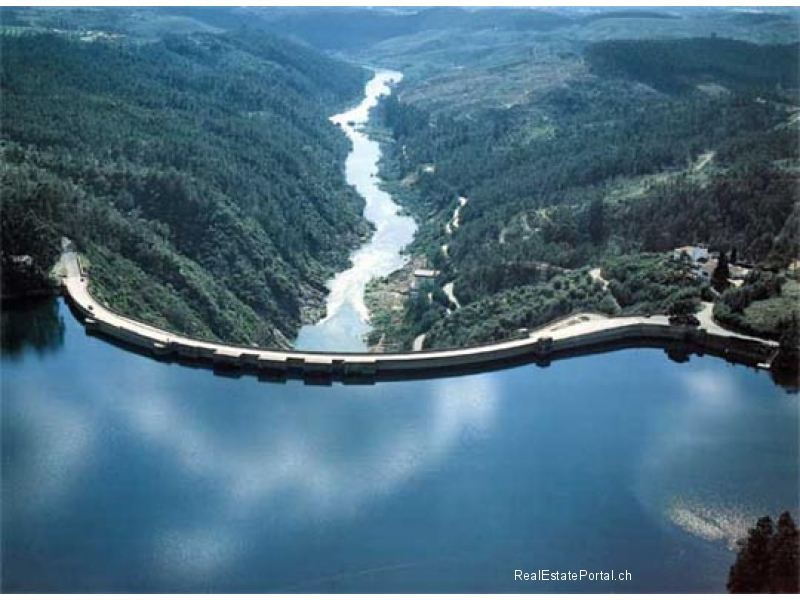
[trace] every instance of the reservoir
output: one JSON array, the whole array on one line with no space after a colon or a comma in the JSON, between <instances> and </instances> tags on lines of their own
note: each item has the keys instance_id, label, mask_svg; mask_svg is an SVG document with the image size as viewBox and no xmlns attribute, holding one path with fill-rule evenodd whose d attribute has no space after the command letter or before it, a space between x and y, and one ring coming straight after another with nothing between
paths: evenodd
<instances>
[{"instance_id":1,"label":"reservoir","mask_svg":"<svg viewBox=\"0 0 800 600\"><path fill-rule=\"evenodd\" d=\"M775 384L769 374L704 356L679 364L655 349L628 350L458 377L358 385L311 386L295 380L280 383L230 377L137 355L88 334L59 298L5 309L2 315L2 591L349 592L650 592L723 591L734 553L731 546L759 516L798 511L798 397ZM515 582L514 570L539 571L629 571L631 581Z\"/></svg>"},{"instance_id":2,"label":"reservoir","mask_svg":"<svg viewBox=\"0 0 800 600\"><path fill-rule=\"evenodd\" d=\"M346 180L365 200L364 216L376 228L369 242L354 252L351 258L352 266L334 277L328 284L330 291L327 302L326 316L322 321L302 328L293 347L300 350L367 351L363 337L368 332L368 314L364 301L364 287L372 278L388 275L402 266L406 260L399 252L412 241L416 227L412 217L400 215L400 208L392 199L390 195L379 187L380 180L377 175L381 151L379 143L370 139L361 129L369 121L369 112L378 102L381 96L391 93L390 85L400 81L403 74L393 71L379 70L367 84L363 101L353 109L331 117L331 121L340 126L352 143L352 149L346 160L345 169Z\"/></svg>"}]
</instances>

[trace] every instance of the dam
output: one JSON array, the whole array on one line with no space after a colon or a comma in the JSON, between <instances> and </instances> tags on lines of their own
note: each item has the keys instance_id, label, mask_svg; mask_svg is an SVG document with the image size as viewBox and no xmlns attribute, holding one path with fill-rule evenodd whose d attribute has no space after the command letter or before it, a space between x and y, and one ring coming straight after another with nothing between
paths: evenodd
<instances>
[{"instance_id":1,"label":"dam","mask_svg":"<svg viewBox=\"0 0 800 600\"><path fill-rule=\"evenodd\" d=\"M733 361L768 369L778 350L777 342L742 335L717 327L672 326L664 315L611 317L588 313L570 315L515 339L470 347L397 353L333 352L272 349L233 345L195 339L149 325L119 314L104 306L91 295L89 275L84 272L79 255L73 250L66 250L61 257L62 288L71 306L81 318L88 332L102 336L159 358L222 369L294 377L320 377L345 381L363 379L429 377L446 372L489 369L515 362L534 362L546 364L555 359L625 347L644 346L671 348L682 347L723 357Z\"/></svg>"}]
</instances>

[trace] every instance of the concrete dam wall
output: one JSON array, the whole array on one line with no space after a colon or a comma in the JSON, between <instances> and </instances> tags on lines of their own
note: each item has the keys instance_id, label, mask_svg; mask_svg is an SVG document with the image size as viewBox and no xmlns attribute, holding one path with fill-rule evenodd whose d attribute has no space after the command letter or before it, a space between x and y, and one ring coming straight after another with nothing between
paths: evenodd
<instances>
[{"instance_id":1,"label":"concrete dam wall","mask_svg":"<svg viewBox=\"0 0 800 600\"><path fill-rule=\"evenodd\" d=\"M523 362L547 363L556 359L626 347L647 346L706 352L738 362L767 367L777 351L777 343L733 334L721 335L696 327L670 325L665 316L607 317L588 313L568 316L517 339L466 348L395 353L345 353L266 349L209 342L190 338L144 324L114 312L98 303L89 293L88 282L74 253L66 253L62 259L65 269L63 288L70 304L82 319L88 331L164 360L172 360L224 370L255 372L276 376L321 377L337 379L425 377L455 371L476 370Z\"/></svg>"}]
</instances>

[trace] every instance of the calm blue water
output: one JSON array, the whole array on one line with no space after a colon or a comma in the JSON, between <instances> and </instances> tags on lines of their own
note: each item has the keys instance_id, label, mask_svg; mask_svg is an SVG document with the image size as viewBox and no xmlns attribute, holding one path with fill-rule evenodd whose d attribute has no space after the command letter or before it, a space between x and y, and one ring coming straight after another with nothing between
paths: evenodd
<instances>
[{"instance_id":1,"label":"calm blue water","mask_svg":"<svg viewBox=\"0 0 800 600\"><path fill-rule=\"evenodd\" d=\"M448 379L383 383L372 386L278 384L216 376L210 371L160 363L88 336L61 303L49 301L27 310L3 314L2 402L2 591L332 591L341 592L478 591L722 591L733 553L727 547L758 515L798 509L798 398L775 386L767 374L704 357L679 365L657 350L628 351ZM514 570L629 570L632 582L514 582Z\"/></svg>"}]
</instances>

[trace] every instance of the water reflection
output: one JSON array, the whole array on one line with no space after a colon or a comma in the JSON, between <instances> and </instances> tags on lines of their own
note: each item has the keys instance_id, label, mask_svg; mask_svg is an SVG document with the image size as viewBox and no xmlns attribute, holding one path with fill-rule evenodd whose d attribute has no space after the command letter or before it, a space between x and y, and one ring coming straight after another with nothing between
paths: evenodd
<instances>
[{"instance_id":1,"label":"water reflection","mask_svg":"<svg viewBox=\"0 0 800 600\"><path fill-rule=\"evenodd\" d=\"M787 366L774 366L770 371L770 375L774 383L778 386L783 388L789 393L796 394L800 393L800 368L794 368Z\"/></svg>"},{"instance_id":2,"label":"water reflection","mask_svg":"<svg viewBox=\"0 0 800 600\"><path fill-rule=\"evenodd\" d=\"M80 481L80 475L91 460L91 454L97 450L94 444L96 437L96 421L80 404L64 403L59 395L53 393L55 386L45 381L29 382L24 391L24 406L8 402L8 397L17 391L7 387L3 381L3 423L14 423L15 427L10 433L4 429L3 436L10 435L12 439L4 439L3 448L4 465L3 470L4 483L8 477L10 494L4 492L3 499L5 506L24 513L45 511L65 500L74 485Z\"/></svg>"},{"instance_id":3,"label":"water reflection","mask_svg":"<svg viewBox=\"0 0 800 600\"><path fill-rule=\"evenodd\" d=\"M152 568L166 579L182 578L187 581L202 583L212 580L219 570L228 566L234 561L245 545L242 539L234 531L227 529L211 529L202 528L174 529L164 531L154 542L153 555L154 559Z\"/></svg>"},{"instance_id":4,"label":"water reflection","mask_svg":"<svg viewBox=\"0 0 800 600\"><path fill-rule=\"evenodd\" d=\"M354 518L369 505L392 493L414 477L434 471L456 444L468 444L491 429L497 401L492 376L440 380L419 385L420 400L411 405L386 406L372 399L368 388L341 389L349 398L345 404L325 397L331 390L307 388L297 381L280 388L289 398L273 398L262 383L239 381L235 385L258 386L265 392L261 401L277 403L267 410L246 401L246 407L187 403L186 389L175 385L174 370L145 359L137 362L139 368L106 373L110 378L98 381L91 412L81 403L64 403L58 395L30 393L20 414L10 415L32 445L28 458L7 475L9 509L13 512L51 511L53 504L67 504L70 491L78 492L82 474L104 451L96 442L111 435L135 440L143 452L156 454L160 463L182 485L203 490L203 513L214 516L165 525L151 531L152 569L183 575L189 581L212 576L216 569L225 568L247 545L246 523L254 523L279 511L283 525ZM212 397L223 398L233 382L202 372ZM135 397L119 392L135 389ZM224 412L227 424L216 418Z\"/></svg>"},{"instance_id":5,"label":"water reflection","mask_svg":"<svg viewBox=\"0 0 800 600\"><path fill-rule=\"evenodd\" d=\"M406 414L403 419L374 423L377 413L366 405L359 407L360 415L348 412L330 423L331 413L282 420L279 424L262 421L257 426L262 433L243 447L229 439L206 439L205 445L195 443L202 435L197 432L197 424L182 424L178 435L169 427L158 440L187 473L208 479L217 490L225 490L213 510L215 517L209 525L187 529L175 528L160 533L154 544L158 549L155 565L163 564L174 579L175 573L183 573L190 580L200 576L207 577L231 563L247 546L246 533L239 524L255 521L279 508L284 528L287 518L298 524L356 518L372 504L391 494L415 476L433 472L455 444L489 426L496 402L490 389L481 384L458 390L458 382L453 385L443 385L431 399L431 410ZM360 419L371 424L365 428L357 428L357 439L353 438L353 427Z\"/></svg>"},{"instance_id":6,"label":"water reflection","mask_svg":"<svg viewBox=\"0 0 800 600\"><path fill-rule=\"evenodd\" d=\"M797 503L797 398L775 389L765 374L705 357L679 365L665 359L661 350L633 350L556 362L547 370L533 366L455 378L384 383L368 386L309 387L296 380L275 386L248 376L235 380L130 354L89 335L64 311L66 330L63 349L40 358L31 352L2 365L3 591L260 591L295 589L322 591L516 591L506 572L509 563L553 564L553 568L609 567L611 561L636 573L638 587L619 591L721 590L732 556L726 548L753 515L773 513ZM583 591L614 591L597 586Z\"/></svg>"},{"instance_id":7,"label":"water reflection","mask_svg":"<svg viewBox=\"0 0 800 600\"><path fill-rule=\"evenodd\" d=\"M728 369L697 368L678 373L679 382L685 393L678 395L648 437L649 444L641 462L639 481L639 493L644 505L659 518L705 540L724 542L731 550L760 516L789 510L796 515L800 506L800 490L787 506L775 497L773 474L777 472L791 474L791 480L799 481L797 456L785 453L785 439L798 440L797 397L792 395L758 397L747 384L747 370L729 365ZM784 404L780 409L793 416L771 425L774 409L768 403ZM761 460L742 460L738 446L746 444L748 456L759 456ZM766 374L760 371L758 377L767 378Z\"/></svg>"},{"instance_id":8,"label":"water reflection","mask_svg":"<svg viewBox=\"0 0 800 600\"><path fill-rule=\"evenodd\" d=\"M16 358L26 350L31 349L42 355L57 349L63 345L65 328L56 299L52 297L14 301L3 301L0 325L0 352L4 358Z\"/></svg>"}]
</instances>

